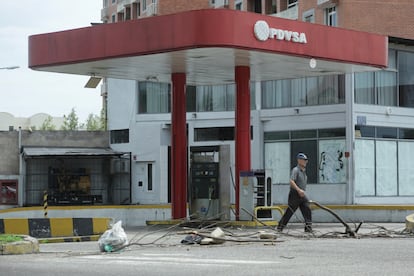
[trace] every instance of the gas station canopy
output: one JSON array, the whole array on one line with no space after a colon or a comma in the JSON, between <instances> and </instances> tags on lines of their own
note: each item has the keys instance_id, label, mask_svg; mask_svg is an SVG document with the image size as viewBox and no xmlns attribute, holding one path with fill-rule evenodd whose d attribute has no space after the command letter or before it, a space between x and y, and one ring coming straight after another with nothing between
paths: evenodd
<instances>
[{"instance_id":1,"label":"gas station canopy","mask_svg":"<svg viewBox=\"0 0 414 276\"><path fill-rule=\"evenodd\" d=\"M235 170L236 176L235 195L239 195L239 176L241 171L251 170L250 105L250 81L256 81L306 77L328 74L340 74L386 67L388 54L388 40L385 36L353 31L245 12L221 9L191 11L169 15L152 17L47 34L34 35L29 38L29 67L36 70L113 78L168 82L172 82L171 135L171 189L172 217L176 219L186 217L187 179L187 159L185 88L187 84L198 85L236 83L235 112ZM239 197L235 196L235 217L239 220Z\"/></svg>"},{"instance_id":2,"label":"gas station canopy","mask_svg":"<svg viewBox=\"0 0 414 276\"><path fill-rule=\"evenodd\" d=\"M186 73L187 84L213 84L234 83L234 67L239 66L250 66L250 79L254 81L296 78L329 74L339 74L370 70L387 67L388 45L388 38L385 36L337 28L245 12L222 9L208 9L140 19L116 23L97 25L83 28L51 33L29 36L29 67L35 70L112 78L171 82L171 73Z\"/></svg>"}]
</instances>

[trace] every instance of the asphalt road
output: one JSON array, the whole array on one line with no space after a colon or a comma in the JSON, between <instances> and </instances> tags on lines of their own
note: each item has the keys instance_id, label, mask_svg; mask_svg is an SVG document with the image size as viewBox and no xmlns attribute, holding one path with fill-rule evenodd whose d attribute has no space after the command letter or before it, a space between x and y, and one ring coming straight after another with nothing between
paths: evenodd
<instances>
[{"instance_id":1,"label":"asphalt road","mask_svg":"<svg viewBox=\"0 0 414 276\"><path fill-rule=\"evenodd\" d=\"M414 257L414 235L399 235L405 224L383 225L379 227L375 225L363 225L360 230L360 238L351 238L339 233L345 231L341 225L314 225L315 235L305 235L301 225L293 225L283 234L278 235L276 242L260 241L257 237L257 231L264 230L270 234L271 230L259 229L231 229L225 228L226 238L238 241L228 241L219 245L186 245L180 243L187 235L184 228L160 229L152 227L126 230L131 243L136 243L119 252L111 253L100 253L96 242L41 244L39 254L0 256L0 275L28 275L32 276L57 275L175 275L348 275L413 275L412 261ZM246 239L253 240L248 243Z\"/></svg>"}]
</instances>

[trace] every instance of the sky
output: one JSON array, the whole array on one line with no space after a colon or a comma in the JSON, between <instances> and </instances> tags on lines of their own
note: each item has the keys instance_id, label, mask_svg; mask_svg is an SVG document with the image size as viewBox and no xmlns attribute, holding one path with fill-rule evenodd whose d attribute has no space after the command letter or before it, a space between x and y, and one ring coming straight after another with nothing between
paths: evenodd
<instances>
[{"instance_id":1,"label":"sky","mask_svg":"<svg viewBox=\"0 0 414 276\"><path fill-rule=\"evenodd\" d=\"M11 66L19 66L20 68L12 70L0 69L0 112L7 112L17 117L29 117L38 113L46 113L55 117L61 117L70 113L73 107L81 122L85 122L89 114L99 115L102 107L102 100L100 94L100 85L95 89L83 88L89 78L85 76L37 71L28 68L28 37L35 34L46 33L90 26L92 22L101 23L100 18L103 0L24 0L20 1L10 0L1 0L0 7L0 68Z\"/></svg>"}]
</instances>

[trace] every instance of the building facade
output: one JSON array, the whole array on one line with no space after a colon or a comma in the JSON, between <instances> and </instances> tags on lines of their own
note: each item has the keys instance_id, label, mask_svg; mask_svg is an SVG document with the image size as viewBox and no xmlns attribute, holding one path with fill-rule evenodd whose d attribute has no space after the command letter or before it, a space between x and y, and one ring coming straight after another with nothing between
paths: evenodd
<instances>
[{"instance_id":1,"label":"building facade","mask_svg":"<svg viewBox=\"0 0 414 276\"><path fill-rule=\"evenodd\" d=\"M180 1L166 0L116 1L106 0L102 12L102 22L109 23L130 20L194 9L217 8L235 9L347 29L371 32L389 36L389 63L386 69L350 74L338 74L301 78L294 78L251 82L251 167L255 169L266 169L272 180L271 197L272 204L285 204L287 199L290 168L294 165L296 152L305 152L310 158L308 170L310 198L326 204L410 204L414 199L413 177L409 168L409 159L414 153L414 52L414 20L408 13L414 6L412 1L389 2L385 1L300 0L218 1ZM160 82L154 77L143 81L106 79L102 88L107 96L108 125L111 135L111 147L118 151L127 151L132 153L131 178L131 203L153 204L170 202L170 166L169 162L171 134L171 84ZM230 184L236 177L234 168L235 162L234 125L235 115L235 84L220 85L193 86L188 85L186 90L189 173L193 158L205 147L204 156L215 155L208 147L229 146L228 175ZM232 203L236 195L231 191Z\"/></svg>"},{"instance_id":2,"label":"building facade","mask_svg":"<svg viewBox=\"0 0 414 276\"><path fill-rule=\"evenodd\" d=\"M0 210L20 206L38 206L43 205L45 191L50 205L128 204L130 197L129 169L130 159L129 154L115 152L109 148L109 132L97 131L32 131L19 129L19 131L0 131L0 148L3 153L0 158Z\"/></svg>"}]
</instances>

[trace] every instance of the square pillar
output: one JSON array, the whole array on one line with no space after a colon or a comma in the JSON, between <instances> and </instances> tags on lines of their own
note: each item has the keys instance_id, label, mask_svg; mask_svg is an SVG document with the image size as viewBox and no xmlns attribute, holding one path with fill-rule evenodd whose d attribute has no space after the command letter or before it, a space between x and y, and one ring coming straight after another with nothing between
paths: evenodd
<instances>
[{"instance_id":1,"label":"square pillar","mask_svg":"<svg viewBox=\"0 0 414 276\"><path fill-rule=\"evenodd\" d=\"M172 219L178 219L185 218L187 214L187 142L186 119L186 73L173 73L171 77L172 79L172 90L171 133L171 178L171 191Z\"/></svg>"},{"instance_id":2,"label":"square pillar","mask_svg":"<svg viewBox=\"0 0 414 276\"><path fill-rule=\"evenodd\" d=\"M240 203L239 197L240 189L239 177L241 171L251 170L251 143L250 120L250 68L247 66L236 66L235 69L236 93L235 136L235 169L236 177L235 175L236 183L235 193L236 205L236 220L239 220L240 209L239 211Z\"/></svg>"}]
</instances>

